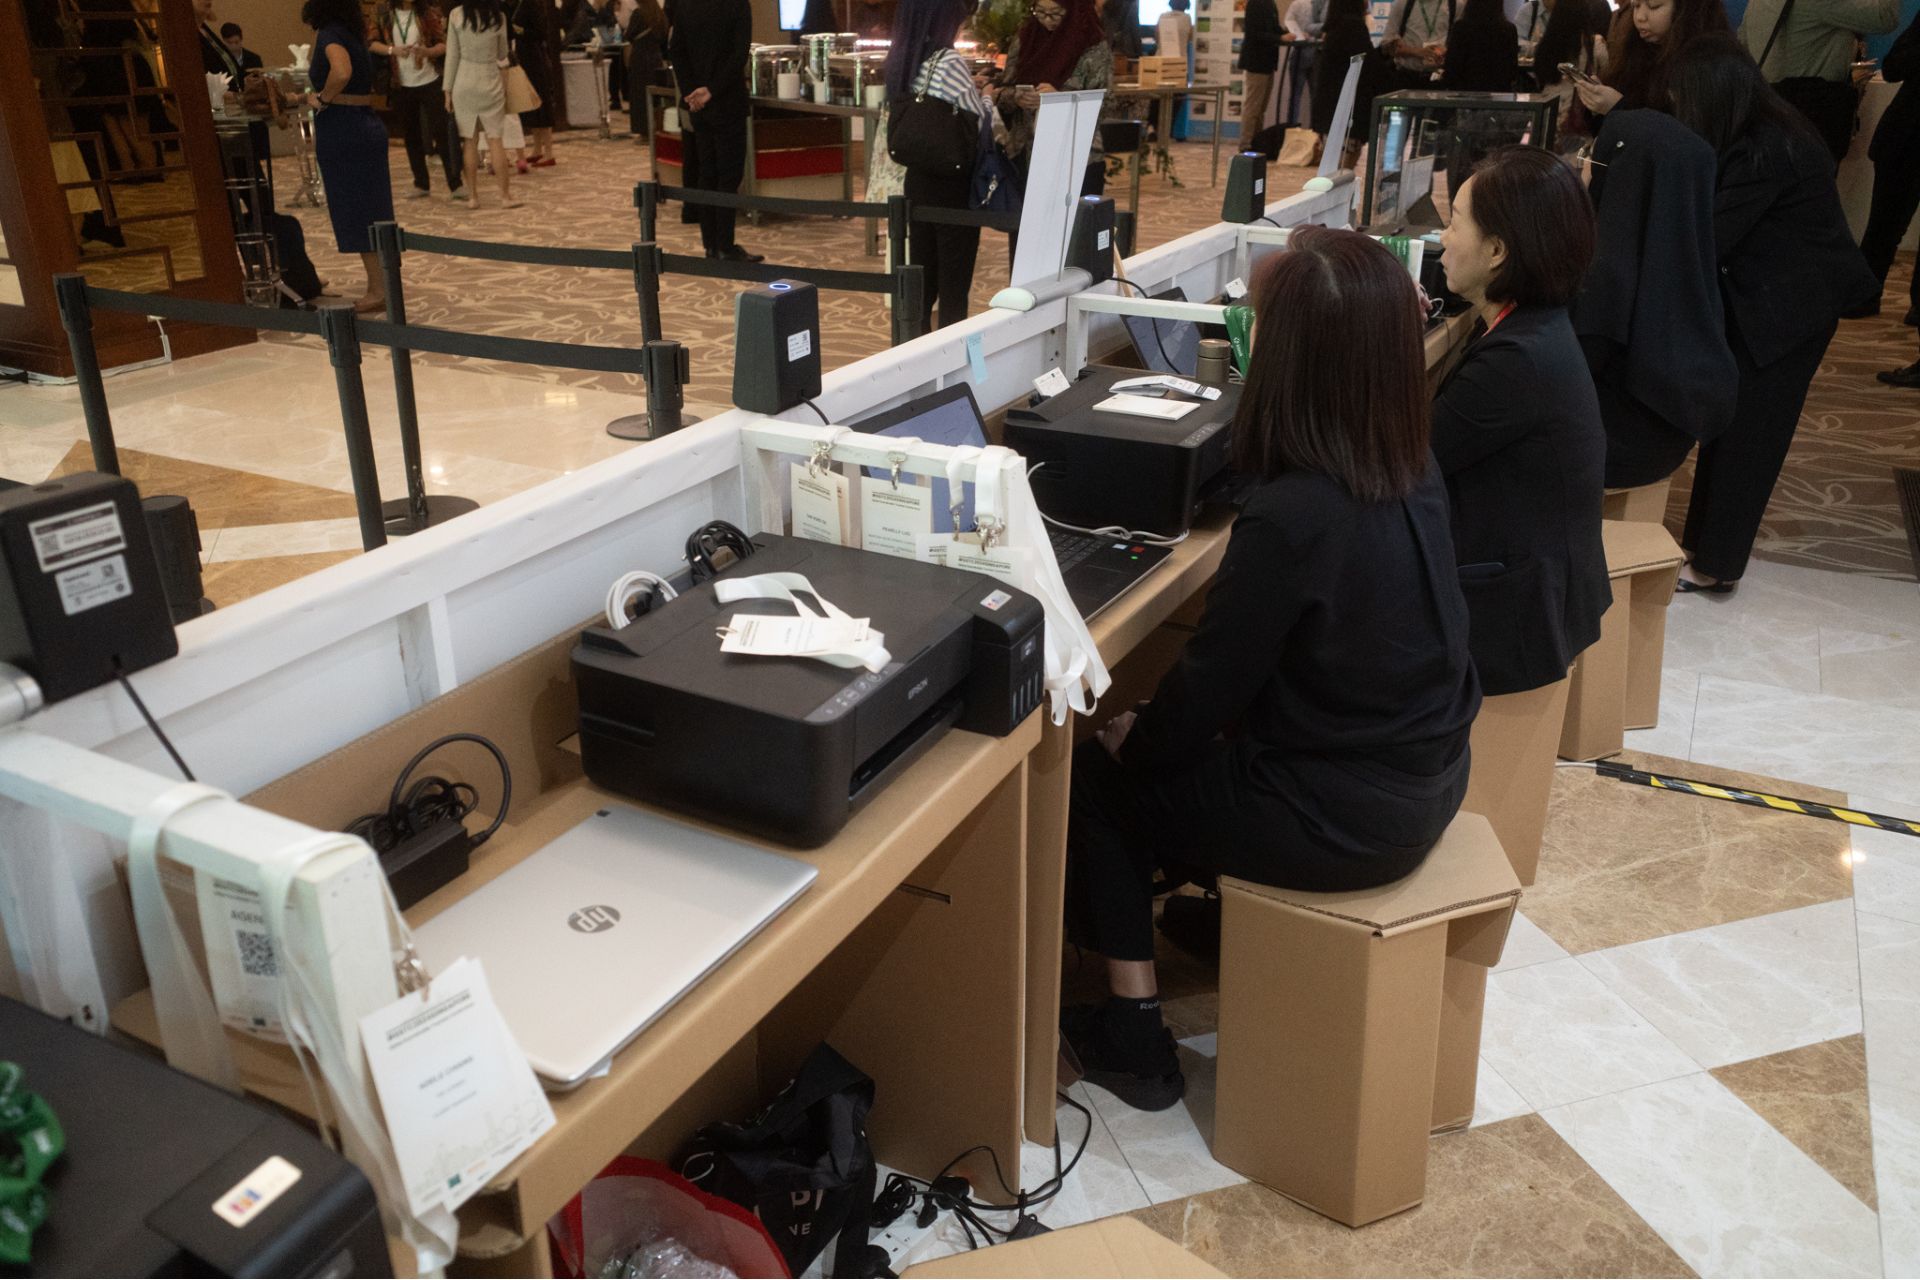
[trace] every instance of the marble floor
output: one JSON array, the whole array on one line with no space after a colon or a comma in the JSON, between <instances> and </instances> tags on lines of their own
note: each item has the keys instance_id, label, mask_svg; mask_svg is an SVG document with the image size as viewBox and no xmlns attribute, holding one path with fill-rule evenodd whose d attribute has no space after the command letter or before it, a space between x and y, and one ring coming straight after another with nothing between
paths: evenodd
<instances>
[{"instance_id":1,"label":"marble floor","mask_svg":"<svg viewBox=\"0 0 1920 1280\"><path fill-rule=\"evenodd\" d=\"M1358 1231L1335 1224L1221 1166L1210 1157L1218 975L1163 943L1162 994L1189 1084L1187 1101L1164 1114L1137 1113L1097 1086L1072 1090L1097 1115L1082 1163L1039 1217L1052 1226L1130 1213L1231 1275L1678 1276L1910 1276L1920 1272L1920 838L1627 785L1574 765L1558 770L1540 870L1489 985L1476 1114L1469 1130L1434 1138L1423 1205ZM1920 819L1920 586L1869 576L1760 561L1732 597L1678 597L1671 608L1659 727L1628 734L1628 760L1696 779ZM905 1245L908 1261L967 1246L946 1218ZM1097 994L1098 975L1067 957L1066 998ZM1087 1125L1065 1106L1059 1122L1070 1156ZM1029 1179L1052 1173L1051 1152L1028 1148Z\"/></svg>"}]
</instances>

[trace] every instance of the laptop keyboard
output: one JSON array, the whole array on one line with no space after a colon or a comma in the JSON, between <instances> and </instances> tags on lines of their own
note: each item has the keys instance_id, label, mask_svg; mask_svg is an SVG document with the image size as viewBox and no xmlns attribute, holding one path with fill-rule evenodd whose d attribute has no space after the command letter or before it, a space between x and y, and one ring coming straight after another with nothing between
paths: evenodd
<instances>
[{"instance_id":1,"label":"laptop keyboard","mask_svg":"<svg viewBox=\"0 0 1920 1280\"><path fill-rule=\"evenodd\" d=\"M1049 527L1049 537L1058 567L1063 573L1086 559L1107 542L1105 538L1073 532L1055 527Z\"/></svg>"}]
</instances>

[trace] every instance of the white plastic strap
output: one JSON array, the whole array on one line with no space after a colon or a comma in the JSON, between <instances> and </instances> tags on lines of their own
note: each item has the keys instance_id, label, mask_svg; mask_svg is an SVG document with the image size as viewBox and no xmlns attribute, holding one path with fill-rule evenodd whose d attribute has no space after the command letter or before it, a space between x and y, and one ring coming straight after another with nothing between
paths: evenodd
<instances>
[{"instance_id":1,"label":"white plastic strap","mask_svg":"<svg viewBox=\"0 0 1920 1280\"><path fill-rule=\"evenodd\" d=\"M850 623L857 621L818 592L805 575L794 573L774 573L741 578L722 578L713 583L716 599L722 604L754 599L781 599L792 603L801 615ZM863 667L871 672L880 672L891 659L881 633L869 630L866 640L793 655L815 658L843 668Z\"/></svg>"},{"instance_id":2,"label":"white plastic strap","mask_svg":"<svg viewBox=\"0 0 1920 1280\"><path fill-rule=\"evenodd\" d=\"M353 852L372 857L360 838L339 833L318 833L262 859L260 870L262 903L280 972L280 1018L305 1074L305 1054L310 1054L326 1082L341 1128L355 1138L355 1156L375 1185L387 1227L414 1248L418 1257L416 1275L440 1270L452 1259L458 1240L458 1222L452 1213L440 1208L416 1218L409 1210L407 1193L390 1140L373 1101L370 1080L360 1069L358 1055L351 1056L337 1017L321 995L322 986L307 967L308 949L289 931L287 906L295 879L311 861L334 852ZM389 887L385 892L390 929L410 954L410 938Z\"/></svg>"},{"instance_id":3,"label":"white plastic strap","mask_svg":"<svg viewBox=\"0 0 1920 1280\"><path fill-rule=\"evenodd\" d=\"M181 811L203 801L232 799L225 791L198 783L180 783L162 793L132 824L128 848L128 875L139 943L147 966L162 1041L168 1064L235 1093L240 1093L239 1079L211 993L192 958L178 920L166 898L157 863L159 840L166 826Z\"/></svg>"}]
</instances>

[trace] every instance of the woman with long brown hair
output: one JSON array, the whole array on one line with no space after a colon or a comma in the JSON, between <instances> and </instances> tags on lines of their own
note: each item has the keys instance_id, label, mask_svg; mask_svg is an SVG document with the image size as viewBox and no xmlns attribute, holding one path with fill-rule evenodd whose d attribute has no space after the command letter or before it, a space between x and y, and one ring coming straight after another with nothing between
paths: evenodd
<instances>
[{"instance_id":1,"label":"woman with long brown hair","mask_svg":"<svg viewBox=\"0 0 1920 1280\"><path fill-rule=\"evenodd\" d=\"M1307 891L1341 891L1386 884L1415 870L1455 815L1468 783L1468 733L1481 699L1468 651L1468 619L1456 572L1445 486L1431 455L1423 351L1424 315L1410 274L1381 244L1359 233L1305 226L1259 270L1252 293L1259 320L1233 441L1234 468L1252 484L1195 634L1148 704L1114 719L1075 753L1068 841L1067 926L1073 942L1106 958L1111 1000L1064 1010L1061 1029L1090 1079L1145 1111L1173 1106L1185 1087L1159 1008L1153 960L1152 886L1156 873L1222 875Z\"/></svg>"},{"instance_id":2,"label":"woman with long brown hair","mask_svg":"<svg viewBox=\"0 0 1920 1280\"><path fill-rule=\"evenodd\" d=\"M1631 23L1616 41L1609 39L1608 64L1603 83L1580 83L1575 90L1588 111L1598 118L1618 109L1651 108L1670 111L1664 84L1665 69L1681 49L1703 34L1731 34L1723 0L1634 0Z\"/></svg>"}]
</instances>

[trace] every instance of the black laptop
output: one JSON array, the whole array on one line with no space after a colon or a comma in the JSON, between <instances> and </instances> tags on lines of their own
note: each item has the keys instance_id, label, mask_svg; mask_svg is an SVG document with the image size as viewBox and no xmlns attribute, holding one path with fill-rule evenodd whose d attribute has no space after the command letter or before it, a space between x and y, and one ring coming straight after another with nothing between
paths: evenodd
<instances>
[{"instance_id":1,"label":"black laptop","mask_svg":"<svg viewBox=\"0 0 1920 1280\"><path fill-rule=\"evenodd\" d=\"M1170 554L1167 547L1077 532L1049 525L1050 540L1069 595L1082 617L1089 620L1127 592ZM985 426L969 384L962 382L849 425L862 433L908 437L949 444L985 444ZM936 531L951 531L951 521L947 514L946 479L934 477ZM971 497L964 504L962 519L970 522ZM870 474L881 476L885 471L870 469Z\"/></svg>"}]
</instances>

